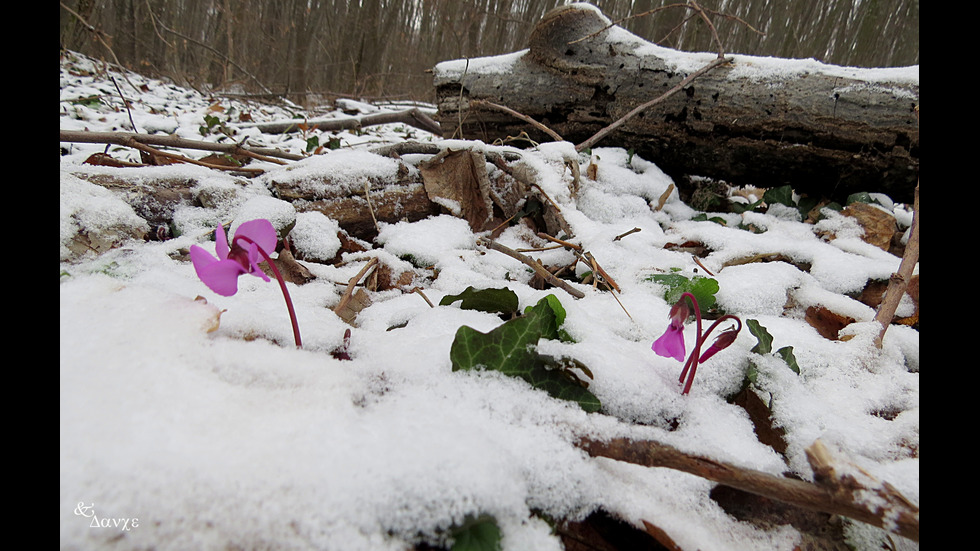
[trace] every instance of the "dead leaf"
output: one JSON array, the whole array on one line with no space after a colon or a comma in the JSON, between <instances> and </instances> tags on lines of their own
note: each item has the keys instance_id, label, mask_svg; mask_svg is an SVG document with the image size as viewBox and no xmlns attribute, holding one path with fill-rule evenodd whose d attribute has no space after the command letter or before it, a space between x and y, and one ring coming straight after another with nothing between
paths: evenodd
<instances>
[{"instance_id":1,"label":"dead leaf","mask_svg":"<svg viewBox=\"0 0 980 551\"><path fill-rule=\"evenodd\" d=\"M217 166L222 166L231 168L235 168L243 166L247 164L251 161L251 158L245 155L233 155L225 153L214 153L197 160L202 162Z\"/></svg>"},{"instance_id":2,"label":"dead leaf","mask_svg":"<svg viewBox=\"0 0 980 551\"><path fill-rule=\"evenodd\" d=\"M279 252L278 256L274 261L284 280L301 286L317 277L308 269L297 261L289 250L284 249ZM271 277L275 277L272 271L264 262L261 266L264 272Z\"/></svg>"},{"instance_id":3,"label":"dead leaf","mask_svg":"<svg viewBox=\"0 0 980 551\"><path fill-rule=\"evenodd\" d=\"M856 202L849 205L842 211L843 215L855 218L864 230L863 240L888 252L894 234L898 230L894 216L868 203Z\"/></svg>"},{"instance_id":4,"label":"dead leaf","mask_svg":"<svg viewBox=\"0 0 980 551\"><path fill-rule=\"evenodd\" d=\"M129 167L134 166L134 163L130 163L118 160L105 153L95 153L91 155L85 160L83 164L86 164L98 166L123 167Z\"/></svg>"},{"instance_id":5,"label":"dead leaf","mask_svg":"<svg viewBox=\"0 0 980 551\"><path fill-rule=\"evenodd\" d=\"M364 288L358 288L351 296L349 300L345 303L338 304L335 313L343 320L350 325L355 326L355 320L359 312L373 303Z\"/></svg>"},{"instance_id":6,"label":"dead leaf","mask_svg":"<svg viewBox=\"0 0 980 551\"><path fill-rule=\"evenodd\" d=\"M490 197L488 174L486 168L486 160L483 155L469 150L461 151L446 150L429 160L419 164L426 193L431 201L443 207L455 216L465 219L475 233L491 228L492 221L492 203Z\"/></svg>"},{"instance_id":7,"label":"dead leaf","mask_svg":"<svg viewBox=\"0 0 980 551\"><path fill-rule=\"evenodd\" d=\"M211 333L219 329L220 323L220 316L225 310L220 309L216 306L210 305L205 297L198 295L193 300L194 302L206 306L208 310L208 315L203 322L202 327L206 333Z\"/></svg>"},{"instance_id":8,"label":"dead leaf","mask_svg":"<svg viewBox=\"0 0 980 551\"><path fill-rule=\"evenodd\" d=\"M805 320L822 336L831 340L839 340L839 331L851 323L857 321L853 318L838 314L822 306L810 306L805 313Z\"/></svg>"},{"instance_id":9,"label":"dead leaf","mask_svg":"<svg viewBox=\"0 0 980 551\"><path fill-rule=\"evenodd\" d=\"M788 446L785 437L785 430L781 427L775 427L772 421L771 412L768 405L762 400L754 390L747 386L735 396L733 403L741 407L745 410L753 424L757 438L760 442L769 446L779 453L785 456Z\"/></svg>"}]
</instances>

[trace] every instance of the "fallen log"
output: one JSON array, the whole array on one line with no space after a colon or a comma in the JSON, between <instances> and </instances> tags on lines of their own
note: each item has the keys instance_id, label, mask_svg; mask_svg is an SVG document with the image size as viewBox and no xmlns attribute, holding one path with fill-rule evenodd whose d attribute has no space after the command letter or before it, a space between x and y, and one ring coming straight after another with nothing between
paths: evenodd
<instances>
[{"instance_id":1,"label":"fallen log","mask_svg":"<svg viewBox=\"0 0 980 551\"><path fill-rule=\"evenodd\" d=\"M528 49L500 56L442 62L434 70L438 115L444 136L491 141L526 132L537 142L554 139L547 133L492 104L501 105L539 122L568 141L581 145L640 105L650 102L712 63L717 65L698 75L675 93L622 123L593 145L625 147L653 162L680 183L685 175L707 176L734 184L761 187L792 185L795 190L840 201L854 191L884 192L897 201L910 202L918 177L918 68L866 69L831 66L811 60L788 60L736 55L720 58L718 53L684 53L654 45L613 24L596 7L578 2L547 13L531 32Z\"/></svg>"}]
</instances>

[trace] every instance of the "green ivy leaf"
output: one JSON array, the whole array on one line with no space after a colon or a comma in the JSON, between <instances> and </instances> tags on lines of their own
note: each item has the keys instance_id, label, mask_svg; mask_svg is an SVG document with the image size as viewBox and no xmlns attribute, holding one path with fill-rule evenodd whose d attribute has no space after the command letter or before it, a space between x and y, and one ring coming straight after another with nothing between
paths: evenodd
<instances>
[{"instance_id":1,"label":"green ivy leaf","mask_svg":"<svg viewBox=\"0 0 980 551\"><path fill-rule=\"evenodd\" d=\"M572 375L561 366L555 365L551 359L537 354L533 347L542 338L555 339L560 337L558 318L564 319L565 312L560 303L553 295L549 295L527 310L523 316L508 321L487 333L482 333L468 326L462 326L458 329L450 350L452 370L492 369L510 376L520 377L536 388L547 391L553 397L577 402L585 411L594 412L601 407L599 400L583 386L580 379Z\"/></svg>"},{"instance_id":2,"label":"green ivy leaf","mask_svg":"<svg viewBox=\"0 0 980 551\"><path fill-rule=\"evenodd\" d=\"M454 295L448 295L442 298L439 305L449 305L458 300L461 301L460 308L466 310L475 310L494 313L508 313L517 312L519 305L519 300L516 294L508 288L478 289L470 286L461 293Z\"/></svg>"},{"instance_id":3,"label":"green ivy leaf","mask_svg":"<svg viewBox=\"0 0 980 551\"><path fill-rule=\"evenodd\" d=\"M451 551L499 551L501 547L501 532L494 519L486 517L465 522L463 526L453 530L454 542Z\"/></svg>"},{"instance_id":4,"label":"green ivy leaf","mask_svg":"<svg viewBox=\"0 0 980 551\"><path fill-rule=\"evenodd\" d=\"M558 339L562 337L563 332L560 328L564 322L566 317L566 312L559 300L555 295L549 294L541 301L546 301L546 305L551 309L554 315L556 331L552 334L544 334L541 338L552 339ZM536 307L527 307L525 310L525 315L529 314ZM539 305L542 303L539 300Z\"/></svg>"},{"instance_id":5,"label":"green ivy leaf","mask_svg":"<svg viewBox=\"0 0 980 551\"><path fill-rule=\"evenodd\" d=\"M311 152L315 150L319 145L319 136L312 136L306 139L306 152Z\"/></svg>"},{"instance_id":6,"label":"green ivy leaf","mask_svg":"<svg viewBox=\"0 0 980 551\"><path fill-rule=\"evenodd\" d=\"M716 302L715 295L719 289L717 280L698 275L688 278L680 274L653 274L646 279L667 287L663 296L667 303L672 304L676 303L685 291L694 295L699 305L703 317Z\"/></svg>"},{"instance_id":7,"label":"green ivy leaf","mask_svg":"<svg viewBox=\"0 0 980 551\"><path fill-rule=\"evenodd\" d=\"M769 204L779 203L791 207L796 208L796 204L793 199L793 191L790 185L769 189L764 192L763 201Z\"/></svg>"},{"instance_id":8,"label":"green ivy leaf","mask_svg":"<svg viewBox=\"0 0 980 551\"><path fill-rule=\"evenodd\" d=\"M752 319L747 319L746 324L750 331L758 340L758 344L750 350L751 352L761 354L767 354L771 352L772 348L771 348L773 337L768 333L767 329L756 320Z\"/></svg>"},{"instance_id":9,"label":"green ivy leaf","mask_svg":"<svg viewBox=\"0 0 980 551\"><path fill-rule=\"evenodd\" d=\"M785 346L776 351L776 354L782 358L787 364L791 370L800 375L800 369L794 354L793 353L793 346Z\"/></svg>"},{"instance_id":10,"label":"green ivy leaf","mask_svg":"<svg viewBox=\"0 0 980 551\"><path fill-rule=\"evenodd\" d=\"M732 212L738 214L746 212L751 212L763 204L763 200L759 200L748 204L735 202L730 202Z\"/></svg>"}]
</instances>

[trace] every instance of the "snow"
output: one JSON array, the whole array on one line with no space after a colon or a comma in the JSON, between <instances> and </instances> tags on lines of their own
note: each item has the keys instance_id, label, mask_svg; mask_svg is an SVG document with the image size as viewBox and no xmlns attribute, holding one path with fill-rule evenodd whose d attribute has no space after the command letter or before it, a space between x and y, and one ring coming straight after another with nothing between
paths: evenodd
<instances>
[{"instance_id":1,"label":"snow","mask_svg":"<svg viewBox=\"0 0 980 551\"><path fill-rule=\"evenodd\" d=\"M863 242L853 220L834 215L814 227L777 210L736 217L766 231L760 234L693 218L696 213L673 192L661 212L650 209L672 182L655 164L615 148L596 148L589 159L564 142L522 152L582 243L620 286L622 306L607 292L573 282L586 296L579 300L558 289L536 290L527 285L531 275L518 260L479 247L466 222L445 213L416 222L383 223L371 253L346 253L343 265L322 264L340 251L336 222L319 213L302 213L272 195L266 183L290 179L317 187L320 175L353 187L359 176L391 177L395 162L364 151L364 144L404 140L404 130L385 126L356 135L339 133L345 148L284 166L257 162L269 172L251 180L198 167L108 168L81 164L104 145L62 143L60 219L60 539L61 549L284 549L403 550L420 541L448 544L450 530L472 516L491 515L502 530L504 550L558 550L562 547L545 518L578 520L601 508L640 527L648 519L686 549L790 550L801 538L790 525L764 530L730 516L708 495L715 483L681 472L590 458L574 445L579 437L629 437L660 441L691 453L774 474L812 475L803 451L819 437L844 451L848 459L918 503L919 337L911 327L891 326L880 351L873 348L874 311L851 298L869 278L888 279L900 260ZM576 342L541 341L540 352L577 358L595 373L590 389L604 404L601 413L588 414L517 379L492 372L452 372L448 351L460 325L487 332L503 323L496 315L449 306L430 307L419 294L379 290L351 328L332 312L347 282L373 256L414 276L431 302L469 287L508 287L518 295L522 309L553 293L568 312L564 327ZM678 362L655 355L649 345L666 329L670 307L650 275L660 273L704 274L687 254L663 245L698 240L713 250L702 262L719 282L718 305L729 312L760 321L774 337L773 347L793 346L802 372L795 375L776 357L750 354L756 340L744 329L734 344L700 367L690 395L680 395ZM303 285L289 284L305 348L293 348L290 322L278 285L243 275L236 296L220 297L205 287L181 252L194 243L212 251L215 225L237 223L267 217L279 228L293 224L292 243L317 279ZM161 242L130 238L151 229L118 194L80 179L79 174L167 175L197 180L196 194L210 198L207 205L181 207L173 215L176 237ZM81 71L86 60L61 65L61 129L132 130L112 83ZM148 86L132 107L137 126L200 140L203 117L215 100L131 73L128 79ZM759 367L758 385L771 399L773 420L786 431L786 458L757 440L749 414L724 398L739 388L750 356ZM797 310L783 311L789 297L804 306L818 304L855 318L846 341L821 338ZM79 255L68 248L73 235L123 228L113 249ZM584 180L577 198L569 190L568 159L598 164L598 181ZM876 549L885 533L855 522L847 529L857 549ZM299 154L307 144L293 135L260 135L252 129L248 136ZM221 100L221 104L266 120L287 119L287 111ZM723 266L726 261L775 252L812 268L777 262ZM526 247L537 238L515 225L498 239L508 247ZM444 141L418 131L414 138L480 150L495 147L477 142ZM350 362L332 357L350 328ZM546 263L570 260L570 252L534 252ZM92 108L69 100L104 93L102 103ZM908 205L892 205L900 222L911 222ZM111 147L110 154L138 161L130 149ZM693 327L687 327L687 350L694 346Z\"/></svg>"}]
</instances>

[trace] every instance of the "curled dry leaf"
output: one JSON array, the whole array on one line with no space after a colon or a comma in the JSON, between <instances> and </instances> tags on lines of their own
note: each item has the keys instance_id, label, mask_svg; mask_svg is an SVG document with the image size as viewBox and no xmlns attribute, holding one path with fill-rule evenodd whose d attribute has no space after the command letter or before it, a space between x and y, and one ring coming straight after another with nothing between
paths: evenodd
<instances>
[{"instance_id":1,"label":"curled dry leaf","mask_svg":"<svg viewBox=\"0 0 980 551\"><path fill-rule=\"evenodd\" d=\"M220 316L225 310L220 309L217 307L208 303L205 297L198 295L192 300L196 303L203 305L207 308L208 312L202 324L202 329L204 329L206 333L211 333L219 329L220 323Z\"/></svg>"}]
</instances>

